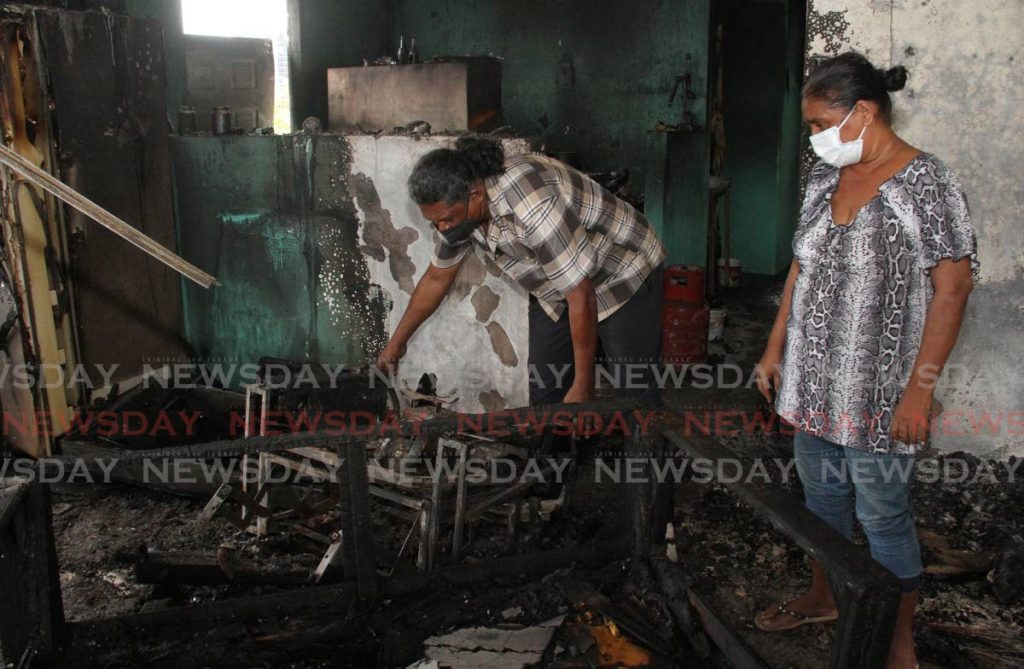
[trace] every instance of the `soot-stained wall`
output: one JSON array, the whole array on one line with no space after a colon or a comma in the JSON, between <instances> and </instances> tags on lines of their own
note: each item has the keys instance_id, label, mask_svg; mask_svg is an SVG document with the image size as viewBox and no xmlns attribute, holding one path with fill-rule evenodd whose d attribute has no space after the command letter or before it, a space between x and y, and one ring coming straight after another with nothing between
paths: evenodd
<instances>
[{"instance_id":1,"label":"soot-stained wall","mask_svg":"<svg viewBox=\"0 0 1024 669\"><path fill-rule=\"evenodd\" d=\"M166 101L168 112L168 117L176 122L176 115L184 100L186 84L185 63L185 52L181 0L124 0L124 11L132 16L157 20L161 24L164 50L164 75L166 79Z\"/></svg>"},{"instance_id":2,"label":"soot-stained wall","mask_svg":"<svg viewBox=\"0 0 1024 669\"><path fill-rule=\"evenodd\" d=\"M409 343L407 354L399 368L399 382L415 388L421 373L437 373L439 393L460 398L453 408L473 412L523 406L528 403L528 304L526 292L503 276L494 264L473 252L465 260L456 282L440 309L420 329ZM419 139L400 136L347 136L352 155L351 170L348 186L356 203L360 225L359 247L365 256L372 284L378 287L390 307L386 321L388 333L393 331L408 303L416 282L429 265L435 234L408 195L407 178L412 165L430 149L453 146L455 137L441 136ZM527 140L503 140L505 152L510 156L530 149Z\"/></svg>"},{"instance_id":3,"label":"soot-stained wall","mask_svg":"<svg viewBox=\"0 0 1024 669\"><path fill-rule=\"evenodd\" d=\"M1024 3L998 0L933 0L912 2L908 0L811 0L808 9L808 55L829 55L852 49L865 53L877 66L906 65L911 75L905 91L895 94L895 130L912 144L945 160L959 176L966 190L978 238L982 278L971 295L960 339L951 358L947 378L937 394L946 409L933 428L934 444L941 449L1024 454L1024 430L1020 429L1024 380L1018 364L1024 355L1024 235L1024 182L1019 178L1024 146L1021 110L1024 106L1024 77L1020 61L1024 54Z\"/></svg>"},{"instance_id":4,"label":"soot-stained wall","mask_svg":"<svg viewBox=\"0 0 1024 669\"><path fill-rule=\"evenodd\" d=\"M184 292L186 336L201 360L244 365L266 356L333 364L372 363L401 317L416 283L429 264L434 239L432 229L409 198L406 181L414 162L429 150L453 144L454 137L354 136L293 134L278 136L192 136L171 138L181 254L219 279L221 285L209 290L186 285ZM465 263L450 296L412 339L398 379L413 389L424 372L436 373L441 394L460 398L453 408L470 412L526 405L528 398L527 298L523 291L500 276L497 268L473 254ZM528 150L526 140L504 140L507 154Z\"/></svg>"},{"instance_id":5,"label":"soot-stained wall","mask_svg":"<svg viewBox=\"0 0 1024 669\"><path fill-rule=\"evenodd\" d=\"M179 245L185 257L216 276L222 285L208 290L187 285L184 292L186 335L201 359L243 364L268 356L333 364L358 364L371 360L386 341L384 304L373 299L365 260L357 247L358 223L355 204L348 190L350 151L344 137L296 135L274 136L186 136L172 139Z\"/></svg>"},{"instance_id":6,"label":"soot-stained wall","mask_svg":"<svg viewBox=\"0 0 1024 669\"><path fill-rule=\"evenodd\" d=\"M328 108L327 99L327 68L363 65L363 59L373 60L387 51L387 0L288 0L291 102L294 127L298 128L305 117L316 116L326 125Z\"/></svg>"}]
</instances>

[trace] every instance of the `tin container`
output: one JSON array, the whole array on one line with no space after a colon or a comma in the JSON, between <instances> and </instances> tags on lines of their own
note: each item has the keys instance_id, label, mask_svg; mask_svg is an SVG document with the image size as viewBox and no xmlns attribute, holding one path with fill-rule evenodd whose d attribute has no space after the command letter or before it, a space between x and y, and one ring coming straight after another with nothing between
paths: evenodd
<instances>
[{"instance_id":1,"label":"tin container","mask_svg":"<svg viewBox=\"0 0 1024 669\"><path fill-rule=\"evenodd\" d=\"M197 130L197 116L195 106L181 106L178 113L178 135L194 134Z\"/></svg>"},{"instance_id":2,"label":"tin container","mask_svg":"<svg viewBox=\"0 0 1024 669\"><path fill-rule=\"evenodd\" d=\"M213 108L212 119L212 132L217 135L229 134L232 130L232 112L230 107L226 106L222 106Z\"/></svg>"}]
</instances>

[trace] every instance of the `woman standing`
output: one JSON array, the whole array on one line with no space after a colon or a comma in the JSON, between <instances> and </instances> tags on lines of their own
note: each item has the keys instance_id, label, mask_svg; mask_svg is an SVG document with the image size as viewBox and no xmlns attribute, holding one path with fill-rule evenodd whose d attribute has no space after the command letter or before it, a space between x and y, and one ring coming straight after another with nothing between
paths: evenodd
<instances>
[{"instance_id":1,"label":"woman standing","mask_svg":"<svg viewBox=\"0 0 1024 669\"><path fill-rule=\"evenodd\" d=\"M976 242L965 196L956 175L939 159L908 144L892 131L890 92L902 89L908 74L903 67L880 71L859 54L846 53L820 63L802 90L802 114L810 129L812 148L821 159L810 172L783 299L758 370L758 389L797 430L793 449L808 508L845 537L851 538L854 512L868 539L872 556L900 580L902 595L887 667L915 667L912 625L922 567L910 501L913 454L923 448L929 432L934 385L956 340L977 267ZM806 623L836 620L837 608L824 570L815 560L807 593L758 614L754 622L763 631L784 631Z\"/></svg>"}]
</instances>

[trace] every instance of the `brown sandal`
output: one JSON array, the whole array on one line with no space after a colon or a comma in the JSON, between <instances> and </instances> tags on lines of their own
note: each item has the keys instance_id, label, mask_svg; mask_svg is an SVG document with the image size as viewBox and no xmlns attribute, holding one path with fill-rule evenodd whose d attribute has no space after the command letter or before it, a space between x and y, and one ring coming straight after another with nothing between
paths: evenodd
<instances>
[{"instance_id":1,"label":"brown sandal","mask_svg":"<svg viewBox=\"0 0 1024 669\"><path fill-rule=\"evenodd\" d=\"M788 631L807 624L837 621L838 617L837 611L821 616L812 616L791 610L790 606L795 600L790 600L774 608L763 611L757 614L754 619L754 624L759 630L767 632L779 632ZM780 614L785 614L793 619L792 623L774 624Z\"/></svg>"}]
</instances>

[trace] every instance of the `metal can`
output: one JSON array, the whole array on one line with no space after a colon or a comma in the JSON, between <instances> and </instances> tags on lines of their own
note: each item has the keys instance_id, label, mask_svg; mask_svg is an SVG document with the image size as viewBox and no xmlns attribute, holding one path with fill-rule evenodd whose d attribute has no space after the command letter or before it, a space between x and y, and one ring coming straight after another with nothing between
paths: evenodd
<instances>
[{"instance_id":1,"label":"metal can","mask_svg":"<svg viewBox=\"0 0 1024 669\"><path fill-rule=\"evenodd\" d=\"M178 113L178 135L194 134L197 129L197 118L195 106L181 106Z\"/></svg>"},{"instance_id":2,"label":"metal can","mask_svg":"<svg viewBox=\"0 0 1024 669\"><path fill-rule=\"evenodd\" d=\"M227 106L213 107L212 120L212 132L217 135L229 134L232 130L232 112L230 107Z\"/></svg>"}]
</instances>

